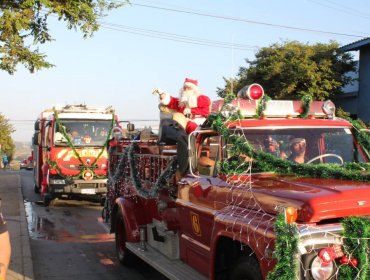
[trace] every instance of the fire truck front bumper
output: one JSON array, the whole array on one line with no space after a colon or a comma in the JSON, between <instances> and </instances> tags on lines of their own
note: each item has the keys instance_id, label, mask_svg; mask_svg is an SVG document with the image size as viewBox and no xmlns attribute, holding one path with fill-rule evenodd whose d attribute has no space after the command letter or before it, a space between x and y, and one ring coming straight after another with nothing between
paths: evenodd
<instances>
[{"instance_id":1,"label":"fire truck front bumper","mask_svg":"<svg viewBox=\"0 0 370 280\"><path fill-rule=\"evenodd\" d=\"M49 183L50 191L51 189L52 194L56 195L69 194L74 195L72 194L81 195L105 195L107 192L107 179L98 179L86 181L87 180L75 180L72 182L67 182L64 180L57 179L53 180L51 179Z\"/></svg>"}]
</instances>

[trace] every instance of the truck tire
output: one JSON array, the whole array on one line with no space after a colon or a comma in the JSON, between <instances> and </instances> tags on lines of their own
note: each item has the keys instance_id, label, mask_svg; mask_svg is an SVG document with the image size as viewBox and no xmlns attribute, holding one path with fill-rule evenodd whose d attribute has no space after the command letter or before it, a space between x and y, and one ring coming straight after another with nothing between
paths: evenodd
<instances>
[{"instance_id":1,"label":"truck tire","mask_svg":"<svg viewBox=\"0 0 370 280\"><path fill-rule=\"evenodd\" d=\"M115 223L115 237L116 251L117 257L121 264L128 266L132 264L133 259L133 255L126 247L127 235L126 231L123 217L121 213L118 213L117 216Z\"/></svg>"},{"instance_id":2,"label":"truck tire","mask_svg":"<svg viewBox=\"0 0 370 280\"><path fill-rule=\"evenodd\" d=\"M263 279L260 271L258 262L255 258L246 256L242 256L237 260L236 264L232 267L229 279L238 280L261 280Z\"/></svg>"}]
</instances>

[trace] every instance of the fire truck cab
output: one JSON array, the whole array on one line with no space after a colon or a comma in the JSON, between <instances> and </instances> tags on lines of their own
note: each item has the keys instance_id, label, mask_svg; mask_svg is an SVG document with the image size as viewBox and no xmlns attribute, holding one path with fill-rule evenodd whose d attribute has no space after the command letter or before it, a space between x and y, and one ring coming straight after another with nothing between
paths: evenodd
<instances>
[{"instance_id":1,"label":"fire truck cab","mask_svg":"<svg viewBox=\"0 0 370 280\"><path fill-rule=\"evenodd\" d=\"M107 188L107 157L106 144L110 138L112 129L118 123L112 107L99 107L84 105L65 105L67 106L57 107L43 111L35 123L35 132L33 137L34 161L35 162L34 171L35 192L41 192L45 205L48 205L52 199L57 198L86 197L92 197L100 199L102 203L106 196Z\"/></svg>"}]
</instances>

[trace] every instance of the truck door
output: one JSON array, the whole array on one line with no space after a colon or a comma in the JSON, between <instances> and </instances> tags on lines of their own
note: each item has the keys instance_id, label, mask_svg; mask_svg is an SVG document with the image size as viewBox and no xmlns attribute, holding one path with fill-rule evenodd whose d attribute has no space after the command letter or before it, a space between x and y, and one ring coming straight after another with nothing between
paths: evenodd
<instances>
[{"instance_id":1,"label":"truck door","mask_svg":"<svg viewBox=\"0 0 370 280\"><path fill-rule=\"evenodd\" d=\"M221 146L221 137L217 135L204 135L200 134L198 138L197 143L192 146L194 157L190 166L191 170L190 174L184 177L179 181L178 198L176 202L178 205L178 212L181 230L181 237L180 241L181 247L181 258L191 266L201 271L206 275L209 271L211 247L211 238L214 225L214 216L216 212L216 206L215 199L217 192L216 186L222 182L217 176L217 162L220 158Z\"/></svg>"}]
</instances>

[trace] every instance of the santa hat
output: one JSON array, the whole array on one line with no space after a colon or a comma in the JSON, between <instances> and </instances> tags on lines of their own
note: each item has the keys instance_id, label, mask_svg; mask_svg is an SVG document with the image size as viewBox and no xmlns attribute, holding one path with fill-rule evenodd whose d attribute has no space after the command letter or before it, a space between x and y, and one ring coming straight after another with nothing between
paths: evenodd
<instances>
[{"instance_id":1,"label":"santa hat","mask_svg":"<svg viewBox=\"0 0 370 280\"><path fill-rule=\"evenodd\" d=\"M195 80L189 78L185 78L184 85L185 86L186 86L194 90L197 90L198 89L197 85L198 87L198 82L199 81Z\"/></svg>"},{"instance_id":2,"label":"santa hat","mask_svg":"<svg viewBox=\"0 0 370 280\"><path fill-rule=\"evenodd\" d=\"M303 138L293 138L289 140L289 142L290 146L297 143L302 143L300 142L306 143L306 140Z\"/></svg>"}]
</instances>

